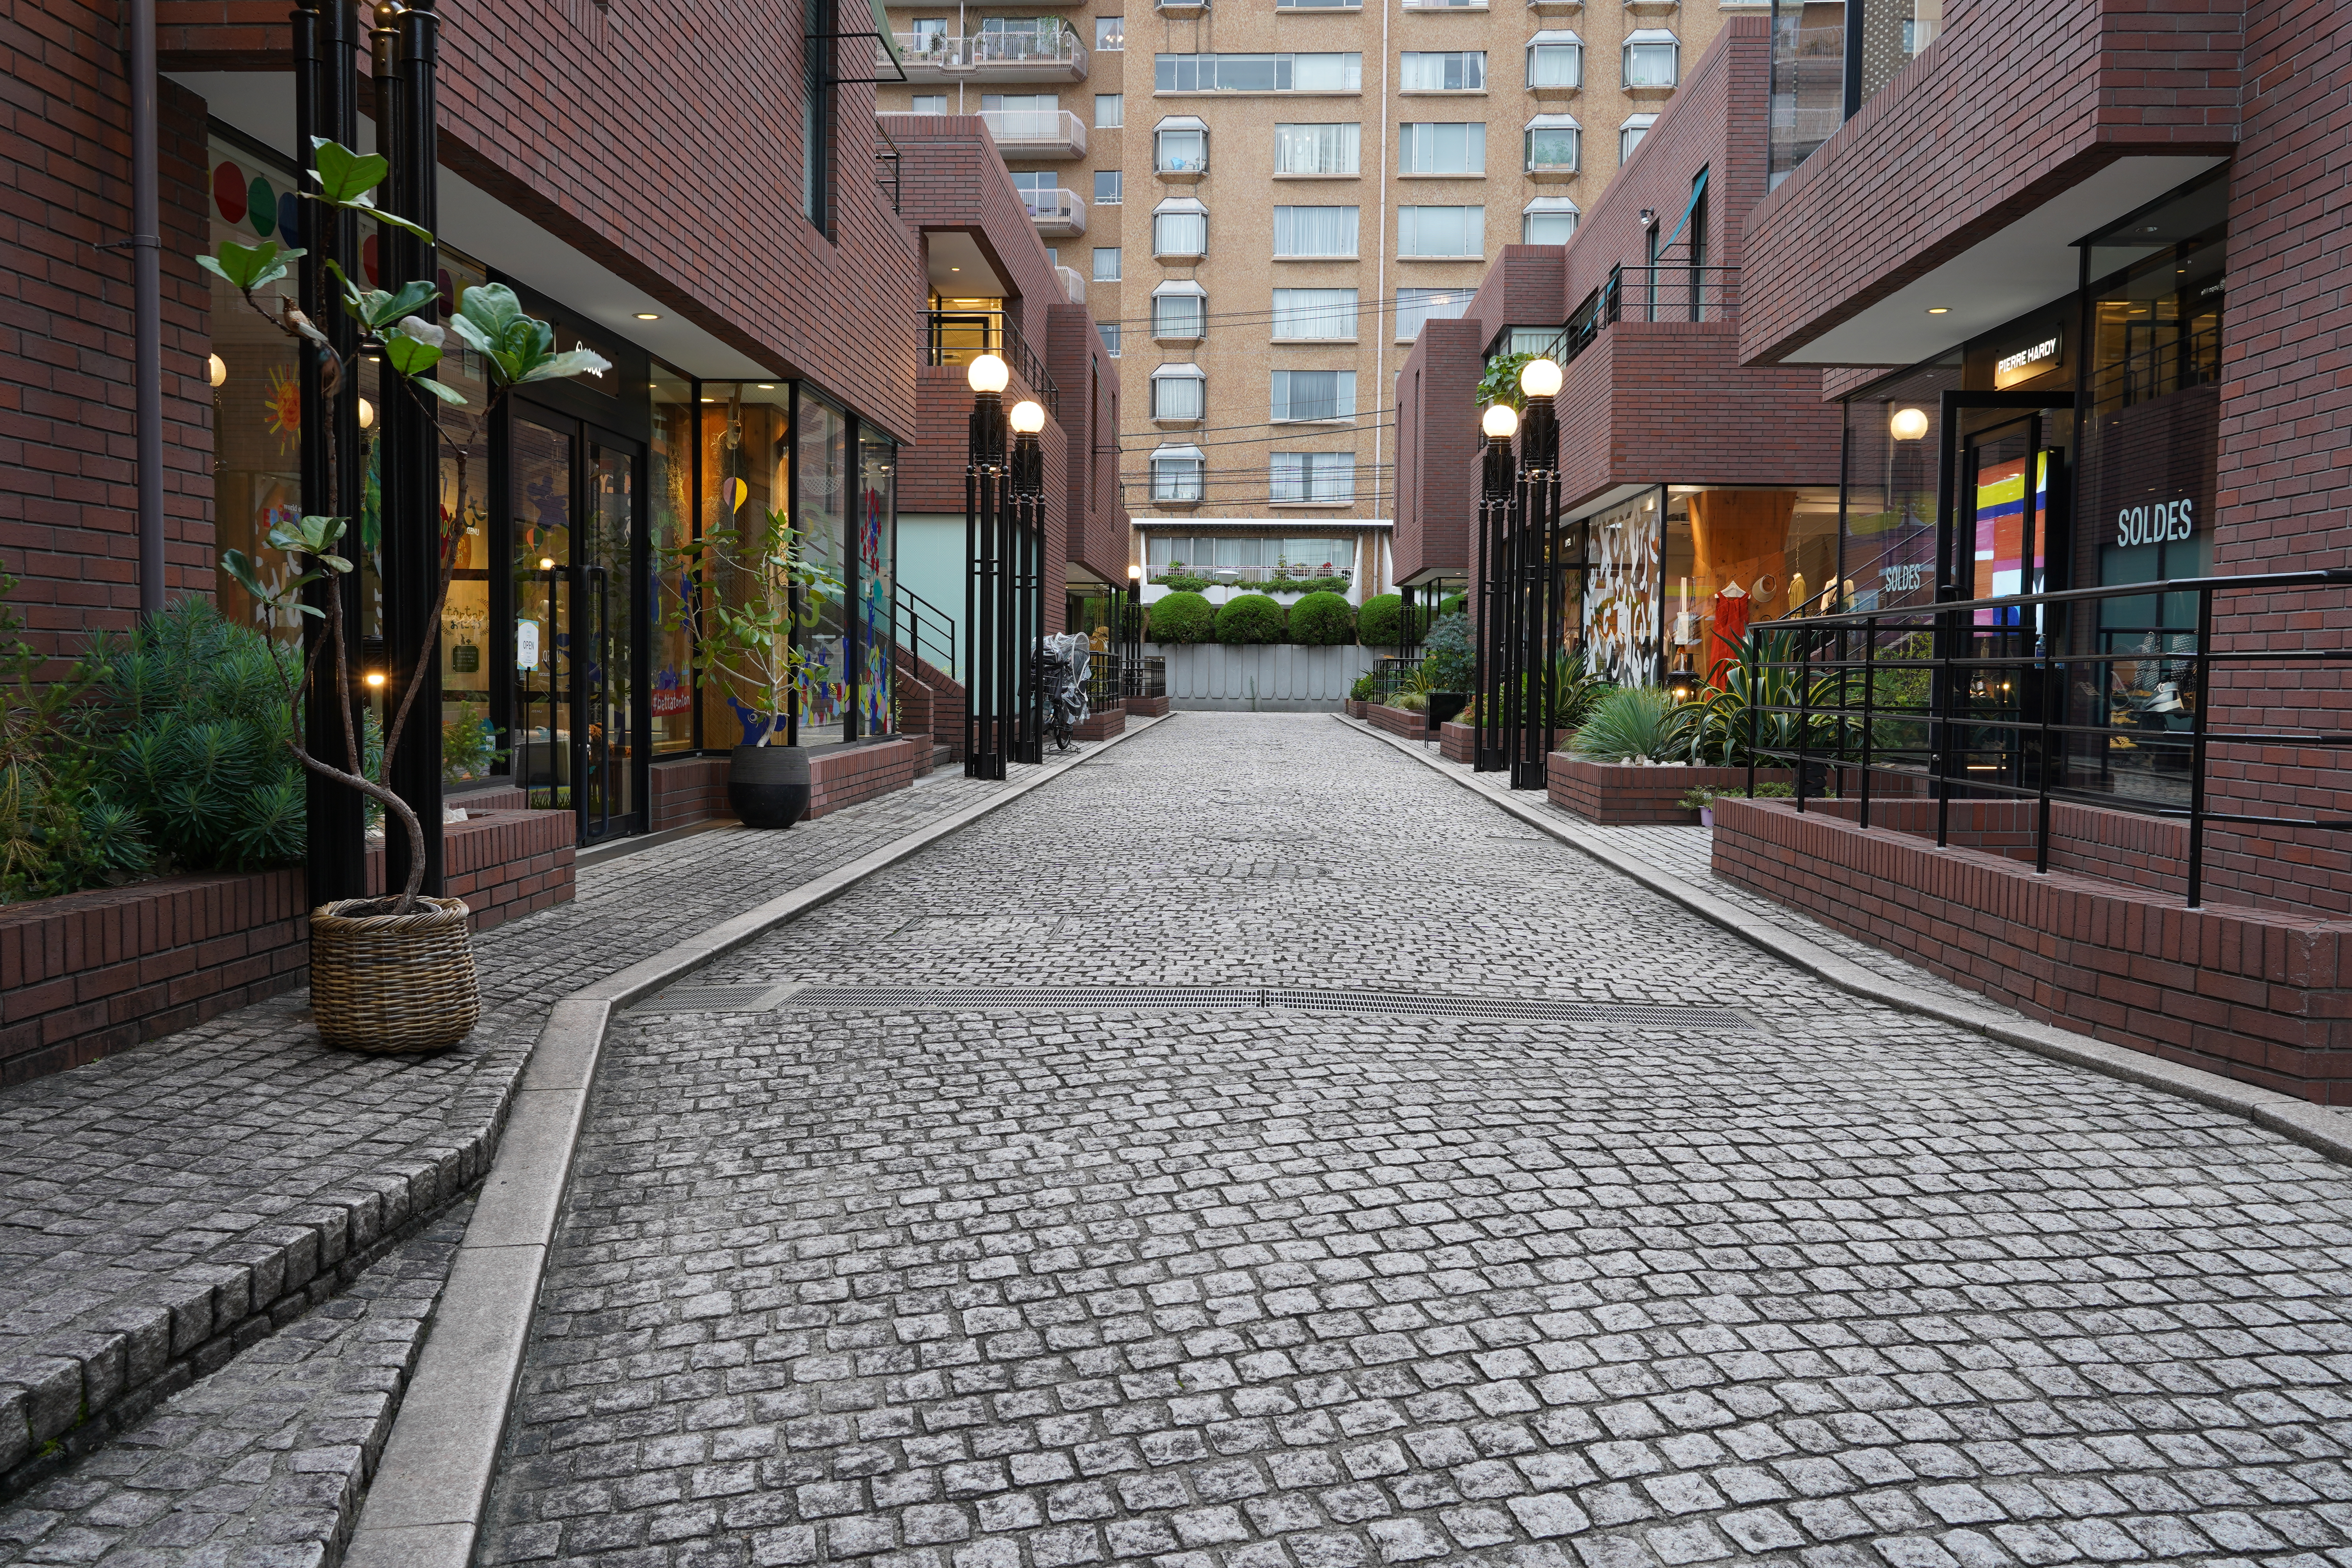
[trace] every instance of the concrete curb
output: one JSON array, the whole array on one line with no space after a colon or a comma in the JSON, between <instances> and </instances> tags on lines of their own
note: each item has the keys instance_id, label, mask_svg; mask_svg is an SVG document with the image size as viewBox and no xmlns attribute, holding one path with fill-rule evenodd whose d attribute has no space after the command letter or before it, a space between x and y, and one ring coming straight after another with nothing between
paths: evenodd
<instances>
[{"instance_id":1,"label":"concrete curb","mask_svg":"<svg viewBox=\"0 0 2352 1568\"><path fill-rule=\"evenodd\" d=\"M1451 782L1495 804L1519 820L1681 905L1735 935L1848 993L1901 1011L1932 1018L2044 1057L2232 1112L2339 1162L2352 1164L2352 1115L2013 1015L1957 1003L1878 974L1792 931L1761 921L1708 891L1608 845L1471 775L1459 774L1420 745L1375 730L1363 721L1335 714L1339 722L1415 758Z\"/></svg>"},{"instance_id":2,"label":"concrete curb","mask_svg":"<svg viewBox=\"0 0 2352 1568\"><path fill-rule=\"evenodd\" d=\"M556 1001L526 1067L466 1236L427 1327L424 1345L343 1560L348 1568L467 1568L499 1456L541 1283L604 1042L614 1012L837 897L872 875L937 843L1159 722L1140 720L1077 757L1047 764L1031 777Z\"/></svg>"}]
</instances>

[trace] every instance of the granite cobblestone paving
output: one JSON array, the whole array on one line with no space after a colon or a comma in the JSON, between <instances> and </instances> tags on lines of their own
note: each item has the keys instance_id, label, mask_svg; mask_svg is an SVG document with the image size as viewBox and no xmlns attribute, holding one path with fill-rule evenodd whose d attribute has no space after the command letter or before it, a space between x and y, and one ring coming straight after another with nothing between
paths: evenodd
<instances>
[{"instance_id":1,"label":"granite cobblestone paving","mask_svg":"<svg viewBox=\"0 0 2352 1568\"><path fill-rule=\"evenodd\" d=\"M1737 1563L1896 1568L2126 1562L2307 1568L2352 1563L2352 1172L2223 1112L2044 1059L1833 990L1522 825L1385 746L1321 717L1185 714L699 973L699 982L1098 986L1099 1006L1071 1010L664 1011L658 997L617 1021L593 1100L478 1562L968 1568L1350 1568L1427 1563L1566 1568ZM1292 985L1738 1009L1752 1029L1329 1014L1121 1010L1135 987Z\"/></svg>"},{"instance_id":2,"label":"granite cobblestone paving","mask_svg":"<svg viewBox=\"0 0 2352 1568\"><path fill-rule=\"evenodd\" d=\"M436 1058L370 1058L325 1049L310 1028L305 993L276 998L96 1063L0 1092L0 1473L26 1485L52 1462L26 1457L26 1418L88 1416L65 1437L68 1452L90 1448L157 1399L209 1373L338 1290L481 1174L506 1098L554 999L1004 788L954 773L770 835L719 828L580 868L577 900L492 931L477 940L484 1018L467 1043Z\"/></svg>"}]
</instances>

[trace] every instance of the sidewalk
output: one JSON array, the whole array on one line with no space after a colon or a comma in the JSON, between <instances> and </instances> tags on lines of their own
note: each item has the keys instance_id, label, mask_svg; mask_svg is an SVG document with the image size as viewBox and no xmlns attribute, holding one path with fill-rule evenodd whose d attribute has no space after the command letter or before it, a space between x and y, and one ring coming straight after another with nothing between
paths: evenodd
<instances>
[{"instance_id":1,"label":"sidewalk","mask_svg":"<svg viewBox=\"0 0 2352 1568\"><path fill-rule=\"evenodd\" d=\"M478 938L484 1019L467 1043L442 1057L374 1058L326 1050L310 1028L304 994L276 998L137 1049L0 1094L0 1500L20 1494L327 1298L422 1229L486 1171L514 1084L554 999L1011 787L1029 770L1005 784L946 775L777 834L715 830L582 868L577 900ZM14 1510L0 1514L0 1563L29 1542L10 1540Z\"/></svg>"}]
</instances>

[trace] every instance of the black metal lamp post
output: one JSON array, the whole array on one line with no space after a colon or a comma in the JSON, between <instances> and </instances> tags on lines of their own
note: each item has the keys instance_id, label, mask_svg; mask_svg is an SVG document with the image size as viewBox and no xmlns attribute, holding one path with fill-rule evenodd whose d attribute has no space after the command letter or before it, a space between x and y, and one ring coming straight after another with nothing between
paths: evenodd
<instances>
[{"instance_id":1,"label":"black metal lamp post","mask_svg":"<svg viewBox=\"0 0 2352 1568\"><path fill-rule=\"evenodd\" d=\"M1009 488L1009 538L1013 569L1009 583L1014 603L1005 624L1009 636L1003 654L1003 667L1011 680L1012 736L1008 750L1011 762L1040 764L1044 760L1043 693L1036 657L1044 622L1045 552L1044 460L1040 435L1046 420L1044 409L1036 401L1024 400L1011 409L1008 419L1013 434Z\"/></svg>"},{"instance_id":2,"label":"black metal lamp post","mask_svg":"<svg viewBox=\"0 0 2352 1568\"><path fill-rule=\"evenodd\" d=\"M1011 704L1003 697L1006 676L1003 653L1012 587L1006 557L1007 423L1002 395L1010 379L1005 361L992 353L975 356L966 374L976 399L969 422L965 509L967 540L965 773L973 778L1002 780L1006 776L1005 726Z\"/></svg>"},{"instance_id":3,"label":"black metal lamp post","mask_svg":"<svg viewBox=\"0 0 2352 1568\"><path fill-rule=\"evenodd\" d=\"M1488 442L1483 456L1475 603L1478 658L1474 772L1500 772L1508 764L1505 704L1507 646L1503 634L1507 599L1502 574L1514 479L1511 439L1519 426L1517 410L1500 402L1486 410L1481 425Z\"/></svg>"},{"instance_id":4,"label":"black metal lamp post","mask_svg":"<svg viewBox=\"0 0 2352 1568\"><path fill-rule=\"evenodd\" d=\"M1144 617L1142 594L1143 567L1139 564L1129 564L1125 616L1121 641L1122 697L1144 697L1142 657Z\"/></svg>"},{"instance_id":5,"label":"black metal lamp post","mask_svg":"<svg viewBox=\"0 0 2352 1568\"><path fill-rule=\"evenodd\" d=\"M1517 601L1513 637L1515 660L1524 668L1514 695L1517 730L1508 761L1510 788L1545 790L1550 743L1552 666L1561 634L1559 583L1549 546L1557 507L1557 423L1553 402L1564 381L1559 363L1539 357L1523 366L1520 381L1525 401L1519 421L1518 471L1512 504L1517 527L1512 545L1512 591Z\"/></svg>"}]
</instances>

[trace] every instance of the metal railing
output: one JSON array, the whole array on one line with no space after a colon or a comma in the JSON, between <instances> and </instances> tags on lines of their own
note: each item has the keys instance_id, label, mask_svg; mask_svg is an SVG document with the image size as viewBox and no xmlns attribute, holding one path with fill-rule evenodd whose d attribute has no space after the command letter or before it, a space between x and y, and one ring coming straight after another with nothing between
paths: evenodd
<instances>
[{"instance_id":1,"label":"metal railing","mask_svg":"<svg viewBox=\"0 0 2352 1568\"><path fill-rule=\"evenodd\" d=\"M1030 346L1003 310L930 310L925 312L924 363L930 366L963 366L982 353L996 353L1006 361L1013 374L1052 411L1058 411L1058 391L1041 357Z\"/></svg>"},{"instance_id":2,"label":"metal railing","mask_svg":"<svg viewBox=\"0 0 2352 1568\"><path fill-rule=\"evenodd\" d=\"M1065 188L1045 189L1024 188L1022 192L1024 204L1033 220L1041 226L1067 228L1073 235L1083 235L1087 226L1087 211L1084 203L1074 192Z\"/></svg>"},{"instance_id":3,"label":"metal railing","mask_svg":"<svg viewBox=\"0 0 2352 1568\"><path fill-rule=\"evenodd\" d=\"M1551 342L1546 355L1565 365L1591 345L1602 327L1626 320L1654 321L1724 320L1737 311L1738 268L1663 261L1654 263L1613 266L1606 279L1588 293Z\"/></svg>"},{"instance_id":4,"label":"metal railing","mask_svg":"<svg viewBox=\"0 0 2352 1568\"><path fill-rule=\"evenodd\" d=\"M1871 826L1874 780L1900 777L1902 797L1936 801L1936 843L1948 845L1954 799L2031 801L2035 870L2048 872L2053 801L2186 821L2186 905L2201 903L2206 830L2210 823L2273 829L2352 830L2352 819L2216 809L2209 799L2209 773L2215 748L2306 748L2340 753L2352 731L2237 726L2282 700L2275 687L2216 679L2234 673L2352 666L2352 648L2216 648L2212 642L2217 596L2276 595L2352 588L2352 569L2166 581L1843 613L1764 623L1750 628L1744 720L1751 792L1758 764L1793 766L1800 812L1834 772L1855 796L1858 825ZM2328 708L2336 688L2313 692L2310 707ZM2215 724L2223 707L2233 723Z\"/></svg>"},{"instance_id":5,"label":"metal railing","mask_svg":"<svg viewBox=\"0 0 2352 1568\"><path fill-rule=\"evenodd\" d=\"M1085 123L1070 111L1053 110L983 110L981 116L994 142L1024 151L1044 148L1066 149L1070 156L1084 156L1088 143Z\"/></svg>"},{"instance_id":6,"label":"metal railing","mask_svg":"<svg viewBox=\"0 0 2352 1568\"><path fill-rule=\"evenodd\" d=\"M944 674L955 674L958 655L957 627L953 618L901 583L893 583L894 632L899 647Z\"/></svg>"},{"instance_id":7,"label":"metal railing","mask_svg":"<svg viewBox=\"0 0 2352 1568\"><path fill-rule=\"evenodd\" d=\"M1066 67L1072 80L1084 77L1089 63L1088 49L1066 28L1055 39L1045 39L1028 32L984 33L959 37L940 33L899 33L895 36L908 68L926 72L985 72L988 67L1011 67L1013 70L991 74L1013 75L1022 68Z\"/></svg>"},{"instance_id":8,"label":"metal railing","mask_svg":"<svg viewBox=\"0 0 2352 1568\"><path fill-rule=\"evenodd\" d=\"M1163 585L1170 577L1199 579L1215 584L1261 584L1289 587L1290 591L1305 592L1307 585L1338 578L1345 585L1352 581L1352 566L1333 566L1328 571L1300 567L1224 567L1169 563L1154 568L1150 582ZM1181 499L1200 500L1196 494Z\"/></svg>"},{"instance_id":9,"label":"metal railing","mask_svg":"<svg viewBox=\"0 0 2352 1568\"><path fill-rule=\"evenodd\" d=\"M895 141L877 121L876 129L879 141L874 148L875 177L878 188L887 194L894 214L901 211L901 153Z\"/></svg>"}]
</instances>

